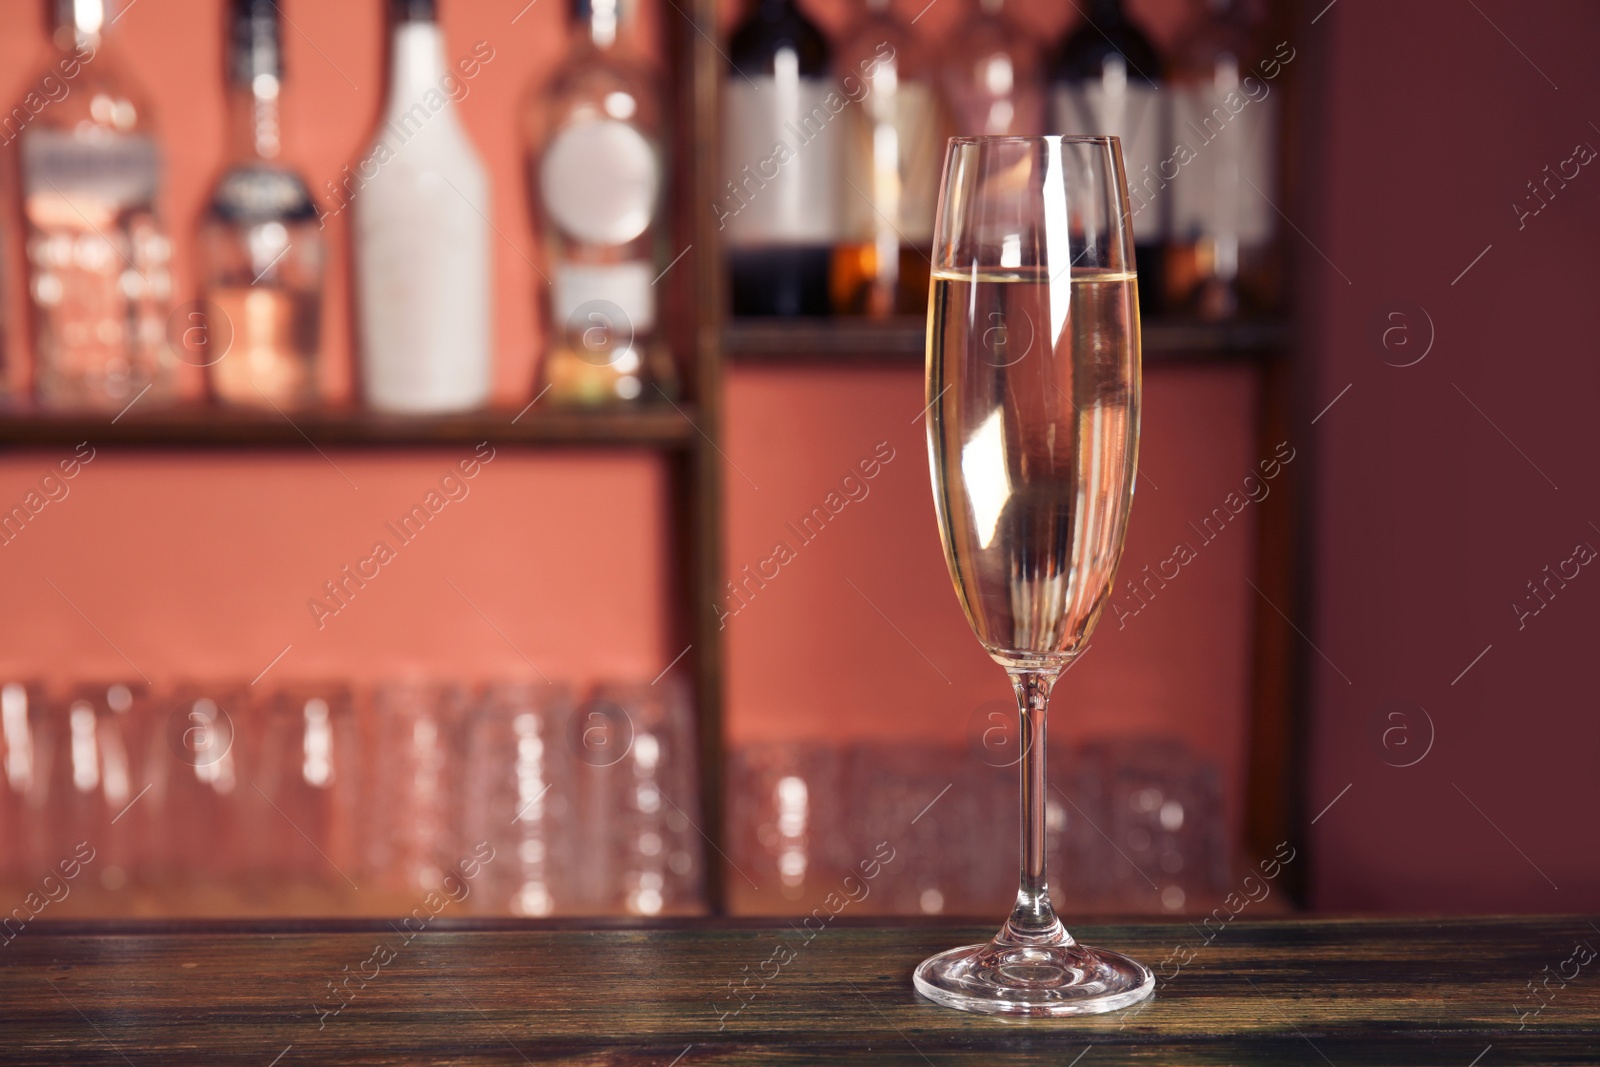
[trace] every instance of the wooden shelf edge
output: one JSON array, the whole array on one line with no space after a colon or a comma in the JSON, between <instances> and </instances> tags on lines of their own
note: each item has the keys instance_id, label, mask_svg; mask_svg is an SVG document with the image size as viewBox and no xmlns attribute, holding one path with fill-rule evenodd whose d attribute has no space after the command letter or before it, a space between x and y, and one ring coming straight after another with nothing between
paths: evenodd
<instances>
[{"instance_id":1,"label":"wooden shelf edge","mask_svg":"<svg viewBox=\"0 0 1600 1067\"><path fill-rule=\"evenodd\" d=\"M661 403L609 410L495 409L452 415L402 416L352 409L322 409L284 414L193 405L125 412L122 416L92 412L50 412L18 407L0 410L0 448L71 447L81 442L155 449L266 449L320 447L361 448L412 448L480 444L538 447L625 447L682 450L693 444L698 433L693 406Z\"/></svg>"},{"instance_id":2,"label":"wooden shelf edge","mask_svg":"<svg viewBox=\"0 0 1600 1067\"><path fill-rule=\"evenodd\" d=\"M925 323L921 318L909 317L880 321L820 319L810 320L731 320L724 329L723 346L731 360L749 365L869 365L921 363L924 358ZM1186 320L1158 319L1144 323L1143 352L1146 363L1201 361L1254 361L1280 353L1289 347L1291 332L1287 319L1267 318L1215 323Z\"/></svg>"}]
</instances>

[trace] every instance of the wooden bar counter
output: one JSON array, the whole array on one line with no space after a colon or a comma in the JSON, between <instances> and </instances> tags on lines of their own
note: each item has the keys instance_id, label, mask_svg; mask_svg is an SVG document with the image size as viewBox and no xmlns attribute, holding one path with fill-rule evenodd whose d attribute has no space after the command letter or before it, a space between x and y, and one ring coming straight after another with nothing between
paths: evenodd
<instances>
[{"instance_id":1,"label":"wooden bar counter","mask_svg":"<svg viewBox=\"0 0 1600 1067\"><path fill-rule=\"evenodd\" d=\"M917 998L909 984L912 967L931 952L987 936L986 927L837 920L815 934L781 921L690 920L644 926L434 920L419 931L398 922L129 923L34 922L0 947L0 1064L205 1064L210 1065L550 1063L698 1067L703 1064L1062 1065L1155 1064L1435 1064L1456 1067L1600 1063L1599 925L1586 917L1503 919L1237 921L1217 931L1179 922L1083 925L1081 939L1130 952L1162 973L1155 998L1122 1014L1062 1020L1007 1021L944 1010Z\"/></svg>"}]
</instances>

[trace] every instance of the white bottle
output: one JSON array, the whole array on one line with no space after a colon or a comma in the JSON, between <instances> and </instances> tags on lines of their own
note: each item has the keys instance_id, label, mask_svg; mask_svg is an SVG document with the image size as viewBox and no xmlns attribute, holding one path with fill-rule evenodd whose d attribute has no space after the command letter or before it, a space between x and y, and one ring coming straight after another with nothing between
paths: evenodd
<instances>
[{"instance_id":1,"label":"white bottle","mask_svg":"<svg viewBox=\"0 0 1600 1067\"><path fill-rule=\"evenodd\" d=\"M368 406L378 410L408 413L452 412L479 408L487 402L491 386L489 192L487 173L460 122L450 93L465 83L447 63L433 0L392 0L393 30L389 103L375 141L349 182L355 217L355 250L359 300L360 352L363 389Z\"/></svg>"}]
</instances>

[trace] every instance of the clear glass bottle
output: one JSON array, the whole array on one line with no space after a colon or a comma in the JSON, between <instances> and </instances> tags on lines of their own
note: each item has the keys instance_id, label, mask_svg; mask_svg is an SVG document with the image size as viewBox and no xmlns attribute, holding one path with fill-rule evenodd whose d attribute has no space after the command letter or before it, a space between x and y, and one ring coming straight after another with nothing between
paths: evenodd
<instances>
[{"instance_id":1,"label":"clear glass bottle","mask_svg":"<svg viewBox=\"0 0 1600 1067\"><path fill-rule=\"evenodd\" d=\"M488 403L492 370L491 327L490 190L487 173L462 124L449 91L458 73L473 68L473 58L448 65L434 0L391 0L392 23L389 98L372 147L345 176L341 198L353 207L362 387L369 407L400 413L440 413L476 409ZM480 64L494 57L487 42L471 53Z\"/></svg>"},{"instance_id":2,"label":"clear glass bottle","mask_svg":"<svg viewBox=\"0 0 1600 1067\"><path fill-rule=\"evenodd\" d=\"M200 234L205 297L222 322L209 323L211 339L221 327L230 341L223 350L205 352L212 394L223 403L296 408L313 404L317 396L316 364L319 345L325 249L314 203L302 178L281 163L280 95L283 85L280 15L274 0L232 0L228 54L230 146L228 167L211 197Z\"/></svg>"},{"instance_id":3,"label":"clear glass bottle","mask_svg":"<svg viewBox=\"0 0 1600 1067\"><path fill-rule=\"evenodd\" d=\"M103 0L55 0L54 13L56 55L49 68L71 79L71 92L36 113L21 132L21 172L30 294L34 311L38 396L47 407L121 409L142 395L146 404L174 398L177 365L166 338L171 288L171 243L156 207L161 185L161 154L150 110L141 92L122 71L103 33L107 20Z\"/></svg>"},{"instance_id":4,"label":"clear glass bottle","mask_svg":"<svg viewBox=\"0 0 1600 1067\"><path fill-rule=\"evenodd\" d=\"M1028 136L1043 133L1044 103L1040 49L1034 36L1015 24L1003 11L1004 0L982 0L951 36L940 63L940 73L955 135Z\"/></svg>"},{"instance_id":5,"label":"clear glass bottle","mask_svg":"<svg viewBox=\"0 0 1600 1067\"><path fill-rule=\"evenodd\" d=\"M534 213L543 240L550 276L545 310L546 346L540 366L540 389L547 387L552 401L588 404L635 400L659 386L670 393L674 374L660 334L654 280L658 277L664 168L661 146L661 88L651 70L627 43L621 0L573 0L571 37L564 62L524 109Z\"/></svg>"},{"instance_id":6,"label":"clear glass bottle","mask_svg":"<svg viewBox=\"0 0 1600 1067\"><path fill-rule=\"evenodd\" d=\"M836 312L877 317L926 312L934 216L947 126L926 54L909 27L890 11L888 0L868 0L866 14L846 33L834 70L848 102L837 120L843 128L843 236L834 253L831 284Z\"/></svg>"},{"instance_id":7,"label":"clear glass bottle","mask_svg":"<svg viewBox=\"0 0 1600 1067\"><path fill-rule=\"evenodd\" d=\"M1170 151L1170 111L1161 56L1141 29L1130 19L1121 0L1091 0L1084 18L1065 36L1051 61L1052 129L1059 134L1114 135L1120 137L1132 213L1141 312L1146 315L1162 311L1166 245L1172 195L1161 168Z\"/></svg>"},{"instance_id":8,"label":"clear glass bottle","mask_svg":"<svg viewBox=\"0 0 1600 1067\"><path fill-rule=\"evenodd\" d=\"M723 85L723 168L727 179L713 207L725 246L731 309L734 316L824 316L830 313L829 274L834 245L838 238L841 199L839 133L827 98L839 95L830 70L831 51L823 34L790 0L751 0L747 14L731 33L728 44L729 66Z\"/></svg>"},{"instance_id":9,"label":"clear glass bottle","mask_svg":"<svg viewBox=\"0 0 1600 1067\"><path fill-rule=\"evenodd\" d=\"M1267 198L1275 196L1277 98L1268 79L1248 78L1250 58L1257 53L1255 28L1244 0L1209 0L1206 14L1173 56L1173 141L1188 148L1173 184L1172 237L1168 253L1167 292L1174 309L1206 319L1223 319L1245 310L1260 310L1274 303L1277 272L1272 264L1277 216Z\"/></svg>"}]
</instances>

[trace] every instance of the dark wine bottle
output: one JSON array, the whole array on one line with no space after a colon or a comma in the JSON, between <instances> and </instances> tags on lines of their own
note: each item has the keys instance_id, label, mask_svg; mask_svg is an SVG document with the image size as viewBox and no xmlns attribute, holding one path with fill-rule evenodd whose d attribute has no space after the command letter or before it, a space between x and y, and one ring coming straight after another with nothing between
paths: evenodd
<instances>
[{"instance_id":1,"label":"dark wine bottle","mask_svg":"<svg viewBox=\"0 0 1600 1067\"><path fill-rule=\"evenodd\" d=\"M1170 119L1162 59L1148 38L1128 16L1120 0L1092 0L1085 18L1063 39L1051 63L1052 124L1056 133L1067 134L1111 134L1121 138L1133 220L1140 309L1145 316L1160 311L1165 282L1165 249L1170 211L1170 178L1162 178L1161 163L1170 148Z\"/></svg>"},{"instance_id":2,"label":"dark wine bottle","mask_svg":"<svg viewBox=\"0 0 1600 1067\"><path fill-rule=\"evenodd\" d=\"M840 230L840 130L836 128L840 101L830 68L831 52L822 32L798 10L793 0L755 0L729 41L729 68L724 86L723 161L727 179L714 209L725 241L732 312L736 316L818 316L830 313L829 284L831 257Z\"/></svg>"}]
</instances>

